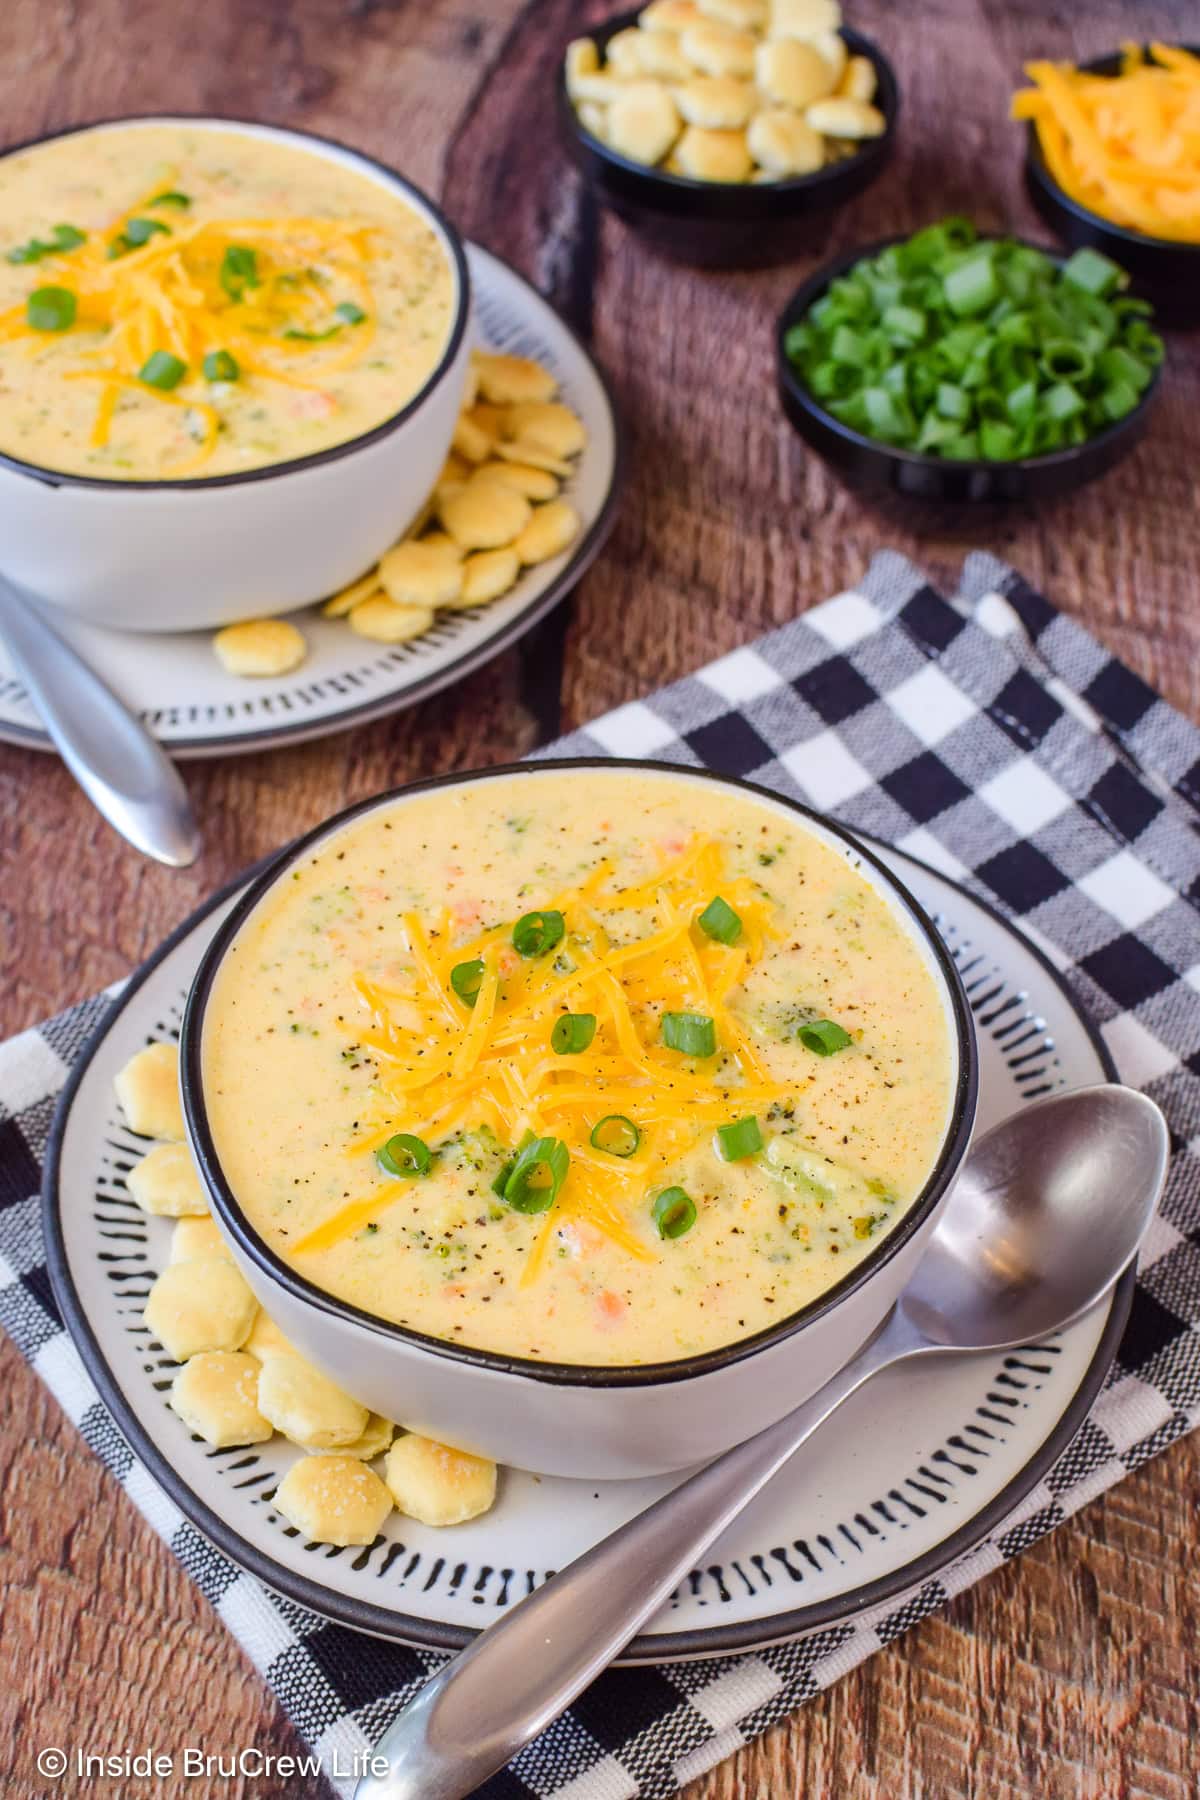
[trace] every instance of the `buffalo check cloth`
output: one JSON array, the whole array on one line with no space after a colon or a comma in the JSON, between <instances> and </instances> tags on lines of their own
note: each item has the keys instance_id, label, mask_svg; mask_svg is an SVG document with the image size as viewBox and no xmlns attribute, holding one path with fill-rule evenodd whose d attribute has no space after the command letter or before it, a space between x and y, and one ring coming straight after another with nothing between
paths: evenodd
<instances>
[{"instance_id":1,"label":"buffalo check cloth","mask_svg":"<svg viewBox=\"0 0 1200 1800\"><path fill-rule=\"evenodd\" d=\"M613 711L544 752L638 756L710 766L780 790L923 859L1004 911L1059 967L1101 1031L1123 1079L1149 1092L1168 1116L1175 1148L1170 1183L1141 1266L1132 1312L1111 1377L1077 1438L1011 1518L987 1542L897 1601L798 1642L723 1660L608 1672L547 1733L480 1791L489 1800L623 1800L671 1795L1200 1423L1200 732L1012 571L980 553L967 559L956 595L946 599L901 557L884 552L857 586L669 688ZM0 1322L46 1380L87 1439L223 1616L325 1766L348 1766L443 1658L358 1637L274 1596L215 1551L150 1482L104 1410L62 1326L48 1282L39 1227L39 1172L58 1091L108 1001L102 995L0 1049Z\"/></svg>"}]
</instances>

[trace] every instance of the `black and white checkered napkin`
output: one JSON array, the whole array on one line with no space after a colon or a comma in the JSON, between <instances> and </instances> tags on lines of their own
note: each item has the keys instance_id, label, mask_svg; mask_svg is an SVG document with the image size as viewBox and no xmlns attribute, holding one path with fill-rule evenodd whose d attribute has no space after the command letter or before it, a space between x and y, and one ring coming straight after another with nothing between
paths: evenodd
<instances>
[{"instance_id":1,"label":"black and white checkered napkin","mask_svg":"<svg viewBox=\"0 0 1200 1800\"><path fill-rule=\"evenodd\" d=\"M862 585L662 692L614 711L555 747L554 752L624 754L710 765L780 789L922 858L1009 913L1062 971L1101 1029L1123 1079L1150 1092L1167 1114L1175 1143L1171 1182L1144 1255L1131 1316L1113 1376L1076 1440L1001 1531L916 1592L801 1642L734 1659L610 1672L508 1770L480 1791L490 1800L616 1800L672 1794L1200 1422L1200 733L1009 570L980 554L967 560L959 595L947 602L895 554L876 558ZM58 1319L44 1264L35 1193L55 1098L103 1001L92 1001L0 1048L0 1321L216 1606L326 1764L370 1742L441 1657L361 1638L273 1596L215 1552L152 1484L105 1413Z\"/></svg>"}]
</instances>

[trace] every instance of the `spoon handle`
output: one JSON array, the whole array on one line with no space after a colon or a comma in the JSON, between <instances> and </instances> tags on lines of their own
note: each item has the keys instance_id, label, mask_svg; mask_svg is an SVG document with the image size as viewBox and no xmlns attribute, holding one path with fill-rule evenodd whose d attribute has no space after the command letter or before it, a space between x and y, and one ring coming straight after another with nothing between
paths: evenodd
<instances>
[{"instance_id":1,"label":"spoon handle","mask_svg":"<svg viewBox=\"0 0 1200 1800\"><path fill-rule=\"evenodd\" d=\"M374 1756L388 1761L388 1774L362 1776L354 1800L462 1800L548 1726L611 1661L665 1601L714 1540L843 1401L874 1373L918 1347L911 1328L895 1313L862 1351L798 1409L697 1472L528 1596L427 1683L381 1737Z\"/></svg>"},{"instance_id":2,"label":"spoon handle","mask_svg":"<svg viewBox=\"0 0 1200 1800\"><path fill-rule=\"evenodd\" d=\"M200 840L183 781L164 751L109 688L18 591L0 577L0 632L42 721L76 781L109 823L140 852L177 868L190 864L199 852Z\"/></svg>"}]
</instances>

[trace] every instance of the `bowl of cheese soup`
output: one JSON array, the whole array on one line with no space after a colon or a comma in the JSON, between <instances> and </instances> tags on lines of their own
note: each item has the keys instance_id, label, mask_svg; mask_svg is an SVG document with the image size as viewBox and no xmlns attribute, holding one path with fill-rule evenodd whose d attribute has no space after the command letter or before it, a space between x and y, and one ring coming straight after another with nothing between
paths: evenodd
<instances>
[{"instance_id":1,"label":"bowl of cheese soup","mask_svg":"<svg viewBox=\"0 0 1200 1800\"><path fill-rule=\"evenodd\" d=\"M0 155L0 569L43 599L117 628L170 630L217 625L309 604L352 580L402 534L428 496L449 447L466 381L470 292L462 246L451 225L413 184L363 154L309 134L247 122L156 116L79 128Z\"/></svg>"},{"instance_id":2,"label":"bowl of cheese soup","mask_svg":"<svg viewBox=\"0 0 1200 1800\"><path fill-rule=\"evenodd\" d=\"M918 1259L969 1140L977 1078L971 1019L952 961L915 901L863 844L798 805L734 780L661 764L585 761L513 767L430 780L350 809L288 849L230 910L199 967L183 1023L182 1082L189 1137L221 1231L269 1314L302 1351L371 1409L464 1448L534 1470L592 1477L649 1474L708 1458L782 1415L824 1382L877 1326Z\"/></svg>"}]
</instances>

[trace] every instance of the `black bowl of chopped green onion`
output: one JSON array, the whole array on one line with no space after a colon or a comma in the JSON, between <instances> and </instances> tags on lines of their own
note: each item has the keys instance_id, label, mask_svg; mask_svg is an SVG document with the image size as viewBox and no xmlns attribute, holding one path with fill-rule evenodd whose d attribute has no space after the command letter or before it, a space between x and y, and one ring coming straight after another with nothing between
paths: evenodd
<instances>
[{"instance_id":1,"label":"black bowl of chopped green onion","mask_svg":"<svg viewBox=\"0 0 1200 1800\"><path fill-rule=\"evenodd\" d=\"M855 250L818 271L792 296L776 327L778 380L783 409L801 436L853 486L941 502L1013 501L1050 497L1076 488L1110 469L1141 436L1157 389L1164 351L1147 302L1127 296L1125 272L1088 247L1064 259L1020 240L979 235L969 220L949 219L906 237Z\"/></svg>"}]
</instances>

